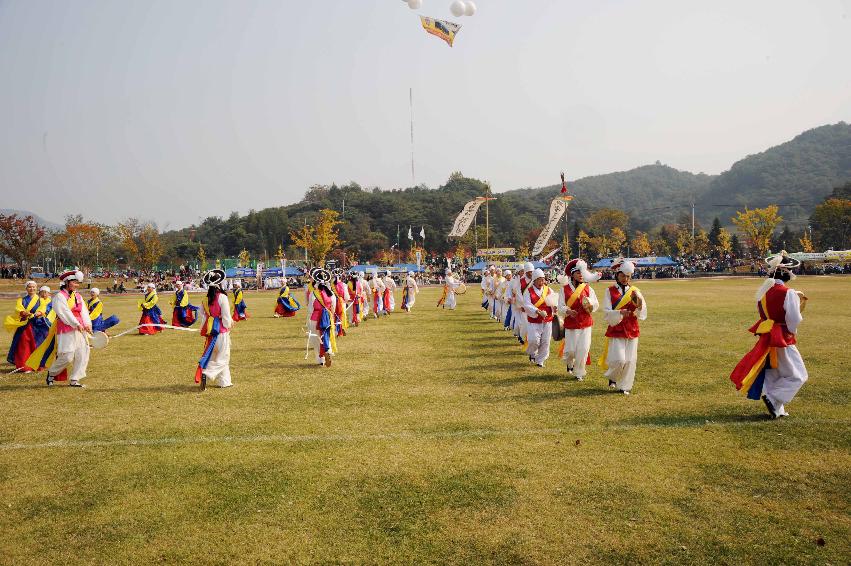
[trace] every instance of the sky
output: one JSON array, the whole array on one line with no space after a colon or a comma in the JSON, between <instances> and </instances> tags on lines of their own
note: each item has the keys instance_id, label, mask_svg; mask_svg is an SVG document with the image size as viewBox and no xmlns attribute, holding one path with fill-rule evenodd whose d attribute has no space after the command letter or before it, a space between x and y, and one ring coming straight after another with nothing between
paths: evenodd
<instances>
[{"instance_id":1,"label":"sky","mask_svg":"<svg viewBox=\"0 0 851 566\"><path fill-rule=\"evenodd\" d=\"M182 228L204 218L298 202L311 185L356 182L365 187L441 186L454 170L490 182L495 191L556 184L563 169L570 179L634 168L657 160L681 170L717 174L737 160L787 141L806 129L851 119L851 0L684 2L680 0L478 0L475 17L451 17L448 0L426 0L416 12L399 0L148 0L140 3L117 0L0 0L0 208L26 209L56 222L73 213L108 224L131 216L156 222L161 229ZM421 29L418 14L456 21L463 26L452 48ZM412 180L409 89L413 91L415 176Z\"/></svg>"}]
</instances>

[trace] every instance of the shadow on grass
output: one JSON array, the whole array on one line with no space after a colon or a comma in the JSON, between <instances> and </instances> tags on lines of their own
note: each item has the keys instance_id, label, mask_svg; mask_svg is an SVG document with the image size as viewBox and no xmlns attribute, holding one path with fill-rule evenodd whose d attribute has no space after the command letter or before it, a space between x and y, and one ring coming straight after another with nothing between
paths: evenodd
<instances>
[{"instance_id":1,"label":"shadow on grass","mask_svg":"<svg viewBox=\"0 0 851 566\"><path fill-rule=\"evenodd\" d=\"M750 423L759 423L771 420L767 414L733 414L729 413L715 414L705 414L649 415L630 418L618 422L619 425L628 426L644 426L678 428L699 427L716 424L716 425Z\"/></svg>"},{"instance_id":2,"label":"shadow on grass","mask_svg":"<svg viewBox=\"0 0 851 566\"><path fill-rule=\"evenodd\" d=\"M525 395L517 395L512 398L516 401L526 401L532 403L537 403L569 398L582 398L602 396L614 396L617 394L608 388L591 389L587 388L577 389L576 387L559 391L540 393L533 393Z\"/></svg>"},{"instance_id":3,"label":"shadow on grass","mask_svg":"<svg viewBox=\"0 0 851 566\"><path fill-rule=\"evenodd\" d=\"M176 394L199 393L201 388L190 380L189 383L179 383L152 385L121 386L104 389L93 387L87 388L87 393L98 394L113 394L136 393L163 393Z\"/></svg>"}]
</instances>

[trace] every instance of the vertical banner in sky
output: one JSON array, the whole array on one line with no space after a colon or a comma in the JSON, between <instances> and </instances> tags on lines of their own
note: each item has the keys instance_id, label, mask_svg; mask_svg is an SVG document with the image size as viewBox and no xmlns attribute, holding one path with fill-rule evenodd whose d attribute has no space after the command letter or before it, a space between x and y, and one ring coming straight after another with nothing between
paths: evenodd
<instances>
[{"instance_id":1,"label":"vertical banner in sky","mask_svg":"<svg viewBox=\"0 0 851 566\"><path fill-rule=\"evenodd\" d=\"M461 25L443 20L438 20L424 16L420 16L422 27L429 33L444 40L450 47L452 47L455 37L461 27Z\"/></svg>"},{"instance_id":2,"label":"vertical banner in sky","mask_svg":"<svg viewBox=\"0 0 851 566\"><path fill-rule=\"evenodd\" d=\"M560 220L566 211L568 206L568 199L560 196L553 199L550 206L549 219L535 243L532 253L533 256L540 254L546 245Z\"/></svg>"},{"instance_id":3,"label":"vertical banner in sky","mask_svg":"<svg viewBox=\"0 0 851 566\"><path fill-rule=\"evenodd\" d=\"M476 215L478 209L485 200L482 196L465 204L464 208L455 220L452 230L448 235L450 237L462 237L466 234Z\"/></svg>"}]
</instances>

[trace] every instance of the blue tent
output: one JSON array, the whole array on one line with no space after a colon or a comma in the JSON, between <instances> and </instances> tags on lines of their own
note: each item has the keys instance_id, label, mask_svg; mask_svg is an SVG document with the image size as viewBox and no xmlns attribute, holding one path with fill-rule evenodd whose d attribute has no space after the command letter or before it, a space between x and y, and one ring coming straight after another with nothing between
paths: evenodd
<instances>
[{"instance_id":1,"label":"blue tent","mask_svg":"<svg viewBox=\"0 0 851 566\"><path fill-rule=\"evenodd\" d=\"M282 277L282 271L281 267L274 267L263 270L263 277ZM288 266L286 268L286 277L300 277L304 276L304 272L300 269L296 267Z\"/></svg>"},{"instance_id":2,"label":"blue tent","mask_svg":"<svg viewBox=\"0 0 851 566\"><path fill-rule=\"evenodd\" d=\"M489 262L481 261L468 268L468 271L481 271L486 268L490 265L495 265L499 266L507 263L515 265L526 263L524 262ZM549 269L554 267L544 262L537 261L532 263L535 268L539 268L543 270Z\"/></svg>"},{"instance_id":3,"label":"blue tent","mask_svg":"<svg viewBox=\"0 0 851 566\"><path fill-rule=\"evenodd\" d=\"M638 268L647 267L665 267L678 265L679 263L666 256L647 256L649 257L633 258L627 258L631 261L633 261ZM606 258L598 261L591 267L596 268L610 268L614 258Z\"/></svg>"},{"instance_id":4,"label":"blue tent","mask_svg":"<svg viewBox=\"0 0 851 566\"><path fill-rule=\"evenodd\" d=\"M256 270L251 268L229 268L225 270L226 277L230 278L239 277L256 277Z\"/></svg>"},{"instance_id":5,"label":"blue tent","mask_svg":"<svg viewBox=\"0 0 851 566\"><path fill-rule=\"evenodd\" d=\"M418 272L423 272L426 270L421 266L418 268L417 264L406 263L400 264L393 266L392 270L400 272L408 272L408 271L417 273Z\"/></svg>"}]
</instances>

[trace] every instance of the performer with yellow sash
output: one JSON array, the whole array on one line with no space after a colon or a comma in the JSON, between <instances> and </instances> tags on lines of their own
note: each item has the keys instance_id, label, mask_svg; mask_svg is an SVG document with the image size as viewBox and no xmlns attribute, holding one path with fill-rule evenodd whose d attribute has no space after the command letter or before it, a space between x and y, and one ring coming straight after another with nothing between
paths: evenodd
<instances>
[{"instance_id":1,"label":"performer with yellow sash","mask_svg":"<svg viewBox=\"0 0 851 566\"><path fill-rule=\"evenodd\" d=\"M751 351L737 364L730 377L738 390L746 393L748 398L754 400L762 399L772 419L788 416L785 407L795 396L809 377L797 346L796 335L807 299L802 293L785 285L796 277L792 270L800 265L799 261L791 258L784 252L768 258L769 276L757 292L756 299L760 319L748 330L759 338Z\"/></svg>"},{"instance_id":2,"label":"performer with yellow sash","mask_svg":"<svg viewBox=\"0 0 851 566\"><path fill-rule=\"evenodd\" d=\"M348 319L346 315L346 307L350 301L350 297L347 286L344 279L344 271L341 267L333 270L332 275L332 283L330 287L336 298L335 304L334 319L335 331L337 336L345 336L348 328Z\"/></svg>"},{"instance_id":3,"label":"performer with yellow sash","mask_svg":"<svg viewBox=\"0 0 851 566\"><path fill-rule=\"evenodd\" d=\"M26 294L16 300L14 312L5 318L4 325L7 330L13 333L12 342L6 360L17 369L26 373L32 372L35 368L27 365L27 360L33 352L45 338L46 333L37 332L37 322L46 317L46 312L50 304L50 300L41 298L37 292L37 284L33 281L28 281L25 286ZM47 324L46 329L51 325Z\"/></svg>"},{"instance_id":4,"label":"performer with yellow sash","mask_svg":"<svg viewBox=\"0 0 851 566\"><path fill-rule=\"evenodd\" d=\"M349 280L347 285L349 295L351 299L351 324L355 326L359 326L363 319L363 310L364 298L361 272L355 272L353 271L349 273Z\"/></svg>"},{"instance_id":5,"label":"performer with yellow sash","mask_svg":"<svg viewBox=\"0 0 851 566\"><path fill-rule=\"evenodd\" d=\"M77 291L80 284L83 280L83 272L73 270L62 273L59 278L61 283L60 291L52 298L51 306L56 318L46 339L30 356L26 364L40 370L47 368L46 384L51 387L55 381L65 381L70 376L70 387L85 387L80 382L86 375L89 358L89 346L87 338L92 332L92 324L86 302Z\"/></svg>"},{"instance_id":6,"label":"performer with yellow sash","mask_svg":"<svg viewBox=\"0 0 851 566\"><path fill-rule=\"evenodd\" d=\"M55 321L56 316L52 309L52 301L51 290L49 286L44 285L39 288L39 298L41 299L44 313L42 316L36 316L33 329L37 345L42 344L48 335L51 328Z\"/></svg>"},{"instance_id":7,"label":"performer with yellow sash","mask_svg":"<svg viewBox=\"0 0 851 566\"><path fill-rule=\"evenodd\" d=\"M635 267L633 263L622 258L617 258L610 268L615 275L616 283L608 288L604 295L603 310L607 324L605 349L598 363L605 371L605 375L609 381L609 386L628 396L633 387L637 363L637 351L640 332L638 323L647 318L647 305L639 289L630 284Z\"/></svg>"},{"instance_id":8,"label":"performer with yellow sash","mask_svg":"<svg viewBox=\"0 0 851 566\"><path fill-rule=\"evenodd\" d=\"M162 313L158 305L158 296L156 290L156 285L152 283L145 284L143 298L138 302L139 308L142 313L139 323L139 334L144 335L152 335L163 331L162 326L152 326L159 324L164 324L165 322L162 317Z\"/></svg>"},{"instance_id":9,"label":"performer with yellow sash","mask_svg":"<svg viewBox=\"0 0 851 566\"><path fill-rule=\"evenodd\" d=\"M535 269L532 274L532 284L527 287L524 294L524 310L526 314L526 327L527 345L526 349L530 362L534 363L539 367L543 367L549 355L552 332L552 322L554 313L558 303L557 295L546 284L545 275L541 269Z\"/></svg>"},{"instance_id":10,"label":"performer with yellow sash","mask_svg":"<svg viewBox=\"0 0 851 566\"><path fill-rule=\"evenodd\" d=\"M336 305L336 297L331 288L331 274L323 268L315 268L310 272L311 282L307 287L306 296L307 304L311 307L307 309L308 344L314 349L316 363L330 368L332 358L337 350L334 328L334 316Z\"/></svg>"},{"instance_id":11,"label":"performer with yellow sash","mask_svg":"<svg viewBox=\"0 0 851 566\"><path fill-rule=\"evenodd\" d=\"M283 285L279 292L274 313L274 318L285 317L293 317L297 311L301 308L300 305L292 295L287 283L287 279L284 277Z\"/></svg>"},{"instance_id":12,"label":"performer with yellow sash","mask_svg":"<svg viewBox=\"0 0 851 566\"><path fill-rule=\"evenodd\" d=\"M441 306L450 310L454 310L456 307L456 290L461 284L460 280L455 278L450 268L446 268L442 295L438 302L437 306Z\"/></svg>"},{"instance_id":13,"label":"performer with yellow sash","mask_svg":"<svg viewBox=\"0 0 851 566\"><path fill-rule=\"evenodd\" d=\"M201 335L205 340L204 350L196 369L195 382L199 384L202 391L206 389L208 382L221 388L232 387L232 380L229 365L231 343L230 338L230 332L234 323L231 313L227 293L222 290L221 285L225 278L225 272L220 269L214 269L205 274L203 280L207 287L207 296L203 301L199 316Z\"/></svg>"},{"instance_id":14,"label":"performer with yellow sash","mask_svg":"<svg viewBox=\"0 0 851 566\"><path fill-rule=\"evenodd\" d=\"M171 322L172 326L181 326L184 328L188 328L193 325L198 317L198 307L189 304L189 292L183 288L183 282L179 278L174 284L174 298L171 299L172 312L171 317Z\"/></svg>"},{"instance_id":15,"label":"performer with yellow sash","mask_svg":"<svg viewBox=\"0 0 851 566\"><path fill-rule=\"evenodd\" d=\"M87 305L92 323L92 327L93 331L98 331L105 332L120 322L119 318L114 314L105 319L103 315L104 306L99 296L100 292L99 288L90 288L90 298Z\"/></svg>"},{"instance_id":16,"label":"performer with yellow sash","mask_svg":"<svg viewBox=\"0 0 851 566\"><path fill-rule=\"evenodd\" d=\"M233 318L235 322L247 320L248 317L247 312L247 306L244 300L243 290L241 285L241 281L238 280L234 282L233 290L234 300L233 304L234 304Z\"/></svg>"},{"instance_id":17,"label":"performer with yellow sash","mask_svg":"<svg viewBox=\"0 0 851 566\"><path fill-rule=\"evenodd\" d=\"M600 307L595 291L590 287L590 283L598 280L602 276L588 271L586 261L579 259L572 259L565 265L565 275L558 277L562 287L559 292L559 311L564 317L564 340L561 347L561 357L565 362L568 373L574 375L578 381L583 381L587 373L586 366L591 364L590 351L594 321L591 314Z\"/></svg>"}]
</instances>

